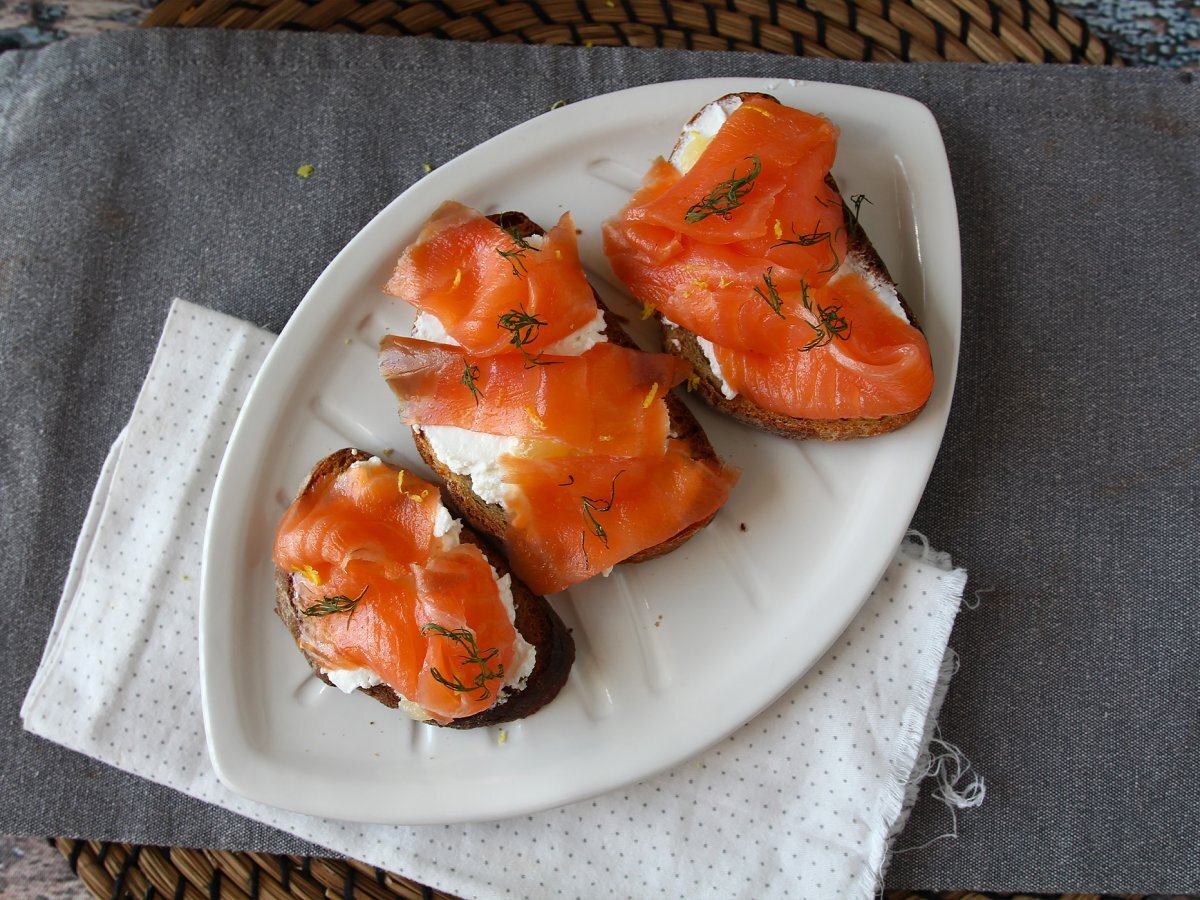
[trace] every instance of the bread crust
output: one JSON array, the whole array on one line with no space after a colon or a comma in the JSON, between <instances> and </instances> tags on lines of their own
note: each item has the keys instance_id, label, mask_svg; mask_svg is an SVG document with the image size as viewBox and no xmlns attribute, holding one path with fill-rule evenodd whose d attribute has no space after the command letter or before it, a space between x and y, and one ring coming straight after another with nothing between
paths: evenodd
<instances>
[{"instance_id":1,"label":"bread crust","mask_svg":"<svg viewBox=\"0 0 1200 900\"><path fill-rule=\"evenodd\" d=\"M909 412L877 418L853 417L834 419L810 419L793 417L764 408L740 394L731 399L724 395L721 385L694 333L680 326L664 322L661 313L655 312L655 318L661 328L663 345L666 350L690 362L700 378L698 390L702 398L711 406L750 426L788 438L799 439L846 440L868 437L893 431L909 423L921 412L925 404ZM895 288L902 308L910 324L918 330L922 330L914 314L869 238L859 226L848 239L846 258L865 272ZM746 92L722 96L701 109L689 120L672 152L672 159L681 152L688 128L712 105L727 105L732 97L744 101L757 98L779 103L778 99L768 94ZM845 199L831 174L825 178L845 204Z\"/></svg>"},{"instance_id":2,"label":"bread crust","mask_svg":"<svg viewBox=\"0 0 1200 900\"><path fill-rule=\"evenodd\" d=\"M528 717L550 702L564 686L575 657L574 642L566 626L544 597L535 594L513 575L511 581L517 631L536 651L535 664L522 689L502 693L501 700L491 707L472 716L454 720L442 727L466 729L498 724ZM293 574L275 567L276 596L275 610L291 634L301 652L319 679L332 686L317 660L300 645L302 612L293 588ZM323 481L336 476L355 462L370 459L370 455L352 447L334 452L318 462L298 492L297 499L318 489ZM478 547L500 577L512 574L507 562L477 535L465 527L460 534L460 540ZM357 689L393 710L400 706L400 696L386 684ZM431 720L426 720L431 725L441 724Z\"/></svg>"},{"instance_id":3,"label":"bread crust","mask_svg":"<svg viewBox=\"0 0 1200 900\"><path fill-rule=\"evenodd\" d=\"M502 548L507 524L506 512L500 505L487 503L473 491L470 477L454 472L437 457L424 433L414 427L413 434L418 452L443 482L457 510L466 521ZM719 461L717 454L699 422L681 399L672 392L664 396L670 419L671 436L687 442L692 459ZM677 548L712 521L716 513L681 530L672 537L627 558L623 563L644 562L666 554ZM605 319L604 336L613 344L632 349L640 349L620 324L620 319L608 309L593 288L593 296ZM543 229L521 212L510 211L487 217L506 230L515 230L522 237L544 234Z\"/></svg>"}]
</instances>

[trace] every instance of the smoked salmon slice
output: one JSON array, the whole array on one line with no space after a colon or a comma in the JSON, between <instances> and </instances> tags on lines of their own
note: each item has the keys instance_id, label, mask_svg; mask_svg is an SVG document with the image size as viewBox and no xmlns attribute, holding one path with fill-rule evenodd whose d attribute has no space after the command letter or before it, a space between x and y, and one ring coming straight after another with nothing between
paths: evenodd
<instances>
[{"instance_id":1,"label":"smoked salmon slice","mask_svg":"<svg viewBox=\"0 0 1200 900\"><path fill-rule=\"evenodd\" d=\"M841 198L826 179L836 148L837 129L825 119L755 98L743 103L730 117L695 164L684 175L663 158L655 161L641 187L618 217L603 226L605 249L615 273L643 303L649 303L672 321L702 336L720 335L723 346L774 353L803 345L810 338L802 321L787 316L786 309L796 306L803 290L825 284L846 254L846 239Z\"/></svg>"},{"instance_id":2,"label":"smoked salmon slice","mask_svg":"<svg viewBox=\"0 0 1200 900\"><path fill-rule=\"evenodd\" d=\"M519 665L519 641L494 571L478 548L433 532L441 501L436 486L373 458L353 463L335 477L326 478L294 501L283 517L274 540L274 560L281 570L291 573L292 587L302 613L298 643L327 670L368 669L404 698L419 705L425 715L443 724L485 710L495 703L505 674Z\"/></svg>"},{"instance_id":3,"label":"smoked salmon slice","mask_svg":"<svg viewBox=\"0 0 1200 900\"><path fill-rule=\"evenodd\" d=\"M644 258L614 250L610 258L616 275L633 289L639 300L654 307L674 323L703 336L720 335L723 346L762 352L779 352L803 346L812 336L803 318L794 314L801 306L802 294L810 286L760 256L746 257L730 246L705 247L686 240L673 258L652 265Z\"/></svg>"},{"instance_id":4,"label":"smoked salmon slice","mask_svg":"<svg viewBox=\"0 0 1200 900\"><path fill-rule=\"evenodd\" d=\"M920 332L884 306L874 291L858 274L849 274L817 291L811 301L818 314L806 310L804 320L809 328L809 349L770 355L715 346L713 351L724 380L731 388L765 408L801 419L874 418L911 412L923 406L932 390L933 376L929 348Z\"/></svg>"},{"instance_id":5,"label":"smoked salmon slice","mask_svg":"<svg viewBox=\"0 0 1200 900\"><path fill-rule=\"evenodd\" d=\"M681 166L657 159L626 207L603 226L604 248L616 275L638 300L653 307L667 323L695 334L726 399L738 394L766 411L805 420L882 419L918 411L930 397L934 378L928 344L897 299L886 300L881 283L890 281L858 225L859 196L849 211L829 173L836 153L838 129L824 118L783 106L761 94L721 98L738 104L712 137L700 136L698 156L685 146L676 154ZM880 275L870 282L862 276L864 270ZM721 403L715 392L709 402Z\"/></svg>"},{"instance_id":6,"label":"smoked salmon slice","mask_svg":"<svg viewBox=\"0 0 1200 900\"><path fill-rule=\"evenodd\" d=\"M569 212L540 240L522 237L516 229L506 231L476 210L449 200L428 221L416 242L403 251L385 291L436 317L454 340L475 354L494 354L519 348L530 357L591 321L597 312L594 296L580 265L575 230Z\"/></svg>"},{"instance_id":7,"label":"smoked salmon slice","mask_svg":"<svg viewBox=\"0 0 1200 900\"><path fill-rule=\"evenodd\" d=\"M780 269L780 274L818 284L826 280L844 254L846 235L837 231L842 219L842 203L834 186L825 180L836 154L837 128L825 119L753 97L736 109L694 164L683 174L665 159L658 158L617 220L604 230L606 241L621 237L643 246L655 242L671 246L670 235L705 246L730 245L742 255L761 258Z\"/></svg>"},{"instance_id":8,"label":"smoked salmon slice","mask_svg":"<svg viewBox=\"0 0 1200 900\"><path fill-rule=\"evenodd\" d=\"M408 425L449 425L477 432L551 441L576 451L618 456L663 455L671 423L663 396L690 375L690 366L669 354L650 354L604 342L577 356L539 356L539 363L533 366L520 354L511 353L494 356L467 355L461 348L391 335L381 342L380 370L399 399L401 419Z\"/></svg>"},{"instance_id":9,"label":"smoked salmon slice","mask_svg":"<svg viewBox=\"0 0 1200 900\"><path fill-rule=\"evenodd\" d=\"M663 456L630 459L598 456L531 459L509 456L500 458L510 522L506 542L514 572L537 592L551 593L595 575L649 547L665 542L691 525L709 520L725 503L738 475L712 459L693 460L685 443L673 440Z\"/></svg>"},{"instance_id":10,"label":"smoked salmon slice","mask_svg":"<svg viewBox=\"0 0 1200 900\"><path fill-rule=\"evenodd\" d=\"M555 592L634 557L645 559L668 552L705 524L727 499L738 472L724 467L691 415L667 393L694 374L690 363L669 354L647 354L634 348L586 284L568 215L539 242L537 226L517 212L498 217L508 230L457 203L446 203L426 226L416 244L404 250L388 288L437 320L441 329L420 318L413 331L445 338L442 344L388 334L381 343L380 370L399 400L401 419L415 428L418 451L442 477L470 522L503 542L515 572L537 592Z\"/></svg>"}]
</instances>

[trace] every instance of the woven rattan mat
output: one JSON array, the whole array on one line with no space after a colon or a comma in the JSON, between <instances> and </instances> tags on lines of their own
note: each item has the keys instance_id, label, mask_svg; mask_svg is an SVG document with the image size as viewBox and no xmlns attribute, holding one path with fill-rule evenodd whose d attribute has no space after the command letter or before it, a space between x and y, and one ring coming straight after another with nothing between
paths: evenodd
<instances>
[{"instance_id":1,"label":"woven rattan mat","mask_svg":"<svg viewBox=\"0 0 1200 900\"><path fill-rule=\"evenodd\" d=\"M167 897L191 900L246 898L344 898L348 900L455 900L450 896L402 877L353 861L187 849L147 847L57 839L55 843L84 884L99 898L138 898ZM904 891L886 891L883 900L1034 900L1034 894L987 894L961 891L933 893ZM1068 894L1058 900L1103 900L1100 894ZM1154 900L1143 895L1123 896L1119 900Z\"/></svg>"},{"instance_id":2,"label":"woven rattan mat","mask_svg":"<svg viewBox=\"0 0 1200 900\"><path fill-rule=\"evenodd\" d=\"M739 50L848 59L892 61L1075 62L1122 64L1108 45L1090 33L1086 24L1059 10L1052 0L163 0L141 24L145 26L168 26L310 30L435 37L466 40L586 45L631 45L713 50Z\"/></svg>"},{"instance_id":3,"label":"woven rattan mat","mask_svg":"<svg viewBox=\"0 0 1200 900\"><path fill-rule=\"evenodd\" d=\"M1123 64L1109 46L1048 0L457 0L163 0L141 24L147 26L313 30L487 41L584 45L629 45L713 50L736 50L879 61L1048 62ZM255 898L445 898L449 896L401 877L352 861L56 839L55 843L84 884L98 897ZM984 900L987 895L972 893L917 894L894 890L887 900ZM1080 900L1094 895L1069 895Z\"/></svg>"}]
</instances>

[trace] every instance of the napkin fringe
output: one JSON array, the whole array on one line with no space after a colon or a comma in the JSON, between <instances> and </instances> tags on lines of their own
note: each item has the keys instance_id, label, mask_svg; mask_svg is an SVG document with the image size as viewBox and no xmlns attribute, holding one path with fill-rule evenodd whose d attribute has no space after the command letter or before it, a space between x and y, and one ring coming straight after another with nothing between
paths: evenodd
<instances>
[{"instance_id":1,"label":"napkin fringe","mask_svg":"<svg viewBox=\"0 0 1200 900\"><path fill-rule=\"evenodd\" d=\"M949 553L933 550L926 536L915 530L909 530L900 545L899 556L941 569L946 573L941 579L939 595L931 605L937 617L928 637L930 647L946 647L935 676L914 684L910 703L904 714L889 765L889 776L877 809L876 830L885 832L859 876L855 892L862 897L881 895L887 868L894 854L891 847L892 842L903 829L919 795L920 786L928 773L928 756L925 750L937 729L937 719L951 680L958 669L958 656L948 645L949 635L958 612L966 581L966 571L953 568Z\"/></svg>"}]
</instances>

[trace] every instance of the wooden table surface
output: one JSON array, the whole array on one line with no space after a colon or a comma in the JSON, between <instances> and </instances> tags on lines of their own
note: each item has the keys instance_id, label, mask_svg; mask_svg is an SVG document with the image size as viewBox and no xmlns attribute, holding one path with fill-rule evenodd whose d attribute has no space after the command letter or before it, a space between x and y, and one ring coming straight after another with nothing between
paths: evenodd
<instances>
[{"instance_id":1,"label":"wooden table surface","mask_svg":"<svg viewBox=\"0 0 1200 900\"><path fill-rule=\"evenodd\" d=\"M44 838L17 838L0 836L0 898L38 898L42 900L88 900L92 895L70 869L62 855Z\"/></svg>"}]
</instances>

